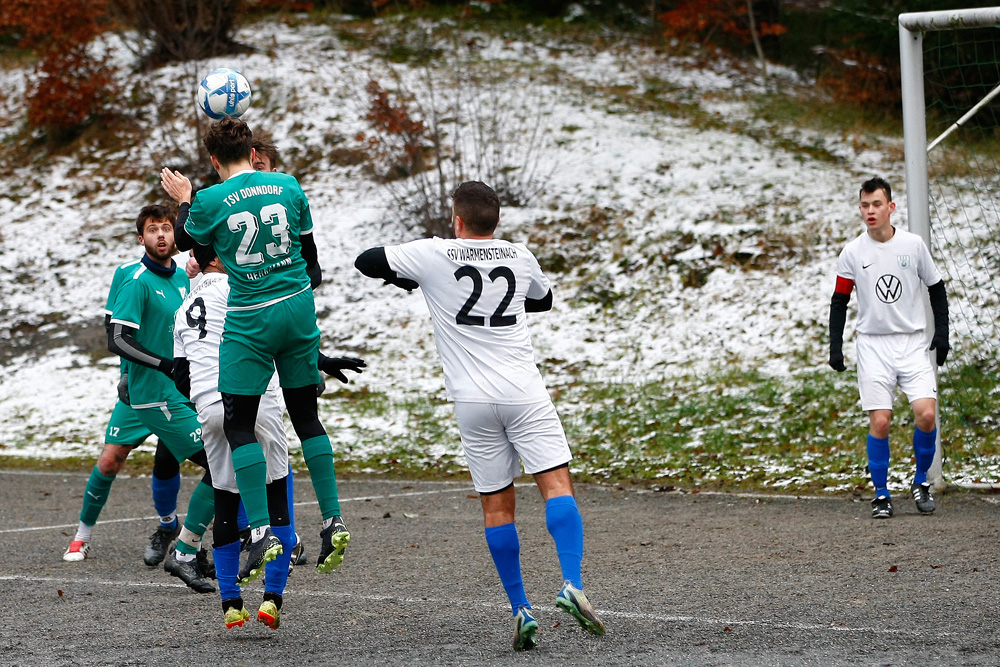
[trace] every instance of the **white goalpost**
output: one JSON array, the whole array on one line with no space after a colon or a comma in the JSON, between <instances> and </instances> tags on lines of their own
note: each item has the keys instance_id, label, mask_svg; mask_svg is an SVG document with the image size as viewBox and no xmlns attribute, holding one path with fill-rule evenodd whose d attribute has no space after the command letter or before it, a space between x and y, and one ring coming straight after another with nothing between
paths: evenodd
<instances>
[{"instance_id":1,"label":"white goalpost","mask_svg":"<svg viewBox=\"0 0 1000 667\"><path fill-rule=\"evenodd\" d=\"M962 101L944 110L936 109L935 121L947 116L947 127L928 144L927 99L925 95L925 36L968 29L1000 26L1000 7L901 14L898 18L903 115L907 207L909 230L923 237L947 277L951 298L954 282L962 291L962 300L949 298L950 303L970 304L963 313L962 307L952 309L951 319L963 340L969 338L969 349L993 356L995 365L998 314L995 305L998 285L993 283L1000 204L1000 171L981 168L975 158L953 153L940 166L932 165L932 170L944 180L950 166L960 164L965 173L959 175L956 194L939 189L932 192L929 173L929 153L942 154L947 150L966 151L969 145L988 146L990 142L962 134L964 128L984 123L983 114L1000 91L1000 58L984 56L983 61L960 65L961 58L952 58L957 64L940 76L943 89L951 82L963 91ZM934 461L928 479L936 490L943 489L941 433L939 428ZM975 68L975 85L967 85L959 65ZM928 331L933 333L933 317L927 304ZM948 256L954 245L964 255L957 259ZM972 94L979 100L969 103Z\"/></svg>"}]
</instances>

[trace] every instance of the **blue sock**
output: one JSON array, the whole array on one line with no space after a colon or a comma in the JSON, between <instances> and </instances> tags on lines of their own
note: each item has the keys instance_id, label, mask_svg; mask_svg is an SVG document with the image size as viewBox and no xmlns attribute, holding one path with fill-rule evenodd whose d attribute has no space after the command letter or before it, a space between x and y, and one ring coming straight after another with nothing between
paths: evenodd
<instances>
[{"instance_id":1,"label":"blue sock","mask_svg":"<svg viewBox=\"0 0 1000 667\"><path fill-rule=\"evenodd\" d=\"M238 506L237 513L237 523L238 529L242 531L249 528L249 520L248 520L245 508L241 499Z\"/></svg>"},{"instance_id":2,"label":"blue sock","mask_svg":"<svg viewBox=\"0 0 1000 667\"><path fill-rule=\"evenodd\" d=\"M161 479L153 475L151 484L154 507L158 515L162 517L169 516L176 513L177 507L177 499L181 484L181 479L180 474L167 479ZM176 525L176 518L173 523Z\"/></svg>"},{"instance_id":3,"label":"blue sock","mask_svg":"<svg viewBox=\"0 0 1000 667\"><path fill-rule=\"evenodd\" d=\"M916 460L916 472L914 480L914 484L923 484L927 482L927 473L933 461L935 451L937 430L935 427L931 432L925 432L916 427L913 438L913 447Z\"/></svg>"},{"instance_id":4,"label":"blue sock","mask_svg":"<svg viewBox=\"0 0 1000 667\"><path fill-rule=\"evenodd\" d=\"M239 540L213 549L213 556L216 569L216 574L222 601L241 597L241 590L237 584L240 561L240 553L241 545Z\"/></svg>"},{"instance_id":5,"label":"blue sock","mask_svg":"<svg viewBox=\"0 0 1000 667\"><path fill-rule=\"evenodd\" d=\"M526 606L530 608L524 589L520 566L519 555L520 550L517 530L514 522L498 526L485 528L485 534L487 543L501 581L514 612L521 606Z\"/></svg>"},{"instance_id":6,"label":"blue sock","mask_svg":"<svg viewBox=\"0 0 1000 667\"><path fill-rule=\"evenodd\" d=\"M875 488L876 496L890 496L887 487L887 479L890 454L888 438L876 438L869 434L867 440L868 464L872 482Z\"/></svg>"},{"instance_id":7,"label":"blue sock","mask_svg":"<svg viewBox=\"0 0 1000 667\"><path fill-rule=\"evenodd\" d=\"M289 573L289 567L292 549L295 543L294 530L291 525L277 526L279 525L271 525L272 530L282 543L283 551L272 561L265 565L265 592L275 593L283 596Z\"/></svg>"},{"instance_id":8,"label":"blue sock","mask_svg":"<svg viewBox=\"0 0 1000 667\"><path fill-rule=\"evenodd\" d=\"M296 531L295 527L294 510L294 489L292 469L291 463L288 467L288 474L286 478L287 492L287 504L290 522L290 525L293 536L291 543L291 546L286 547L289 551L295 545L294 534ZM283 544L287 543L282 539Z\"/></svg>"},{"instance_id":9,"label":"blue sock","mask_svg":"<svg viewBox=\"0 0 1000 667\"><path fill-rule=\"evenodd\" d=\"M550 498L546 503L546 525L555 542L563 578L577 588L582 590L581 567L583 552L583 529L582 520L574 496L569 495Z\"/></svg>"}]
</instances>

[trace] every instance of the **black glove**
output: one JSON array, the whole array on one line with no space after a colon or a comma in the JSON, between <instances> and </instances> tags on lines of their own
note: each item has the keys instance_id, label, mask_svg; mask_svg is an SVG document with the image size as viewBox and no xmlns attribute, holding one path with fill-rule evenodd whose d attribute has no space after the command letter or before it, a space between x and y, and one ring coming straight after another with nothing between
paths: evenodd
<instances>
[{"instance_id":1,"label":"black glove","mask_svg":"<svg viewBox=\"0 0 1000 667\"><path fill-rule=\"evenodd\" d=\"M164 359L159 363L158 370L167 375L169 378L173 379L174 375L174 359Z\"/></svg>"},{"instance_id":2,"label":"black glove","mask_svg":"<svg viewBox=\"0 0 1000 667\"><path fill-rule=\"evenodd\" d=\"M361 373L366 364L364 360L357 358L332 358L321 355L318 365L319 369L343 383L348 383L348 379L342 370L350 370L354 372Z\"/></svg>"},{"instance_id":3,"label":"black glove","mask_svg":"<svg viewBox=\"0 0 1000 667\"><path fill-rule=\"evenodd\" d=\"M842 351L831 350L829 362L830 367L839 372L844 372L846 368Z\"/></svg>"},{"instance_id":4,"label":"black glove","mask_svg":"<svg viewBox=\"0 0 1000 667\"><path fill-rule=\"evenodd\" d=\"M126 405L130 405L130 399L128 385L128 373L123 373L117 386L117 391L119 399Z\"/></svg>"},{"instance_id":5,"label":"black glove","mask_svg":"<svg viewBox=\"0 0 1000 667\"><path fill-rule=\"evenodd\" d=\"M316 290L322 282L322 271L318 262L311 265L307 265L306 272L310 280L311 289Z\"/></svg>"},{"instance_id":6,"label":"black glove","mask_svg":"<svg viewBox=\"0 0 1000 667\"><path fill-rule=\"evenodd\" d=\"M316 394L317 398L322 397L322 396L326 389L326 385L325 380L321 380L316 386Z\"/></svg>"},{"instance_id":7,"label":"black glove","mask_svg":"<svg viewBox=\"0 0 1000 667\"><path fill-rule=\"evenodd\" d=\"M930 348L932 350L936 350L936 362L938 366L942 366L946 360L950 349L947 334L943 335L935 334L931 341Z\"/></svg>"}]
</instances>

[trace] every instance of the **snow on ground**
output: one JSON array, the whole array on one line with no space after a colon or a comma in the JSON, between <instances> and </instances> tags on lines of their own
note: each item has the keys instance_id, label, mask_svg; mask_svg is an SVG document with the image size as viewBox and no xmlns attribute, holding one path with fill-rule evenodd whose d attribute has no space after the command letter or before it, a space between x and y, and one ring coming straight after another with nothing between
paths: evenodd
<instances>
[{"instance_id":1,"label":"snow on ground","mask_svg":"<svg viewBox=\"0 0 1000 667\"><path fill-rule=\"evenodd\" d=\"M531 318L532 335L550 386L575 379L633 381L700 372L726 364L750 364L770 374L792 373L805 355L816 366L825 360L823 337L837 251L861 229L853 203L858 182L875 171L900 181L901 165L873 151L857 157L849 145L827 137L831 150L854 159L820 162L724 129L706 129L657 112L636 113L580 86L636 88L652 77L669 81L678 98L694 102L711 93L716 109L737 117L741 112L740 92L758 89L737 71L713 71L632 46L606 51L485 40L482 51L511 69L508 92L530 112L535 103L546 111L547 151L538 158L546 192L529 207L503 210L500 234L515 241L543 240L532 246L541 259L562 250L559 221L597 219L585 252L565 272L553 273L555 310ZM5 453L54 456L97 452L114 394L117 366L107 357L94 360L58 336L67 329L99 327L112 268L138 254L132 227L135 213L157 189L155 176L162 166L194 159L196 138L191 123L194 89L201 73L222 65L244 70L255 89L255 102L245 119L270 130L286 155L315 153L314 169L300 177L311 203L325 282L316 296L325 351L366 357L370 367L356 383L380 392L443 396L443 383L422 296L384 287L354 271L353 258L365 248L413 239L420 233L401 222L386 188L375 185L358 166L339 166L330 156L331 145L349 145L364 130L364 85L370 76L389 82L387 66L366 51L348 49L329 27L268 23L243 29L238 39L265 47L259 54L165 67L146 76L154 102L143 110L142 139L78 162L67 157L37 166L29 162L2 180L0 280L0 344L8 344L22 327L49 326L51 351L14 357L0 370L0 441ZM16 132L18 107L8 95L0 108L0 137ZM420 68L393 68L411 91L425 84ZM0 71L3 90L23 90L23 71ZM129 171L119 175L104 173L100 164L128 156ZM387 417L383 430L389 434L399 425ZM114 49L125 67L127 50ZM327 401L324 408L336 414L336 401ZM695 274L698 286L684 286ZM718 262L719 255L742 260Z\"/></svg>"}]
</instances>

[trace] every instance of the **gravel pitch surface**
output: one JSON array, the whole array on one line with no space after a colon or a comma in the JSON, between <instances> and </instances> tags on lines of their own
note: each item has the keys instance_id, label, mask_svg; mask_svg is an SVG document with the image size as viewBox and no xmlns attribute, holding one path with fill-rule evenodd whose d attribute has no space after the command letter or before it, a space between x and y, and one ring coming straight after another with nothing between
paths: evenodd
<instances>
[{"instance_id":1,"label":"gravel pitch surface","mask_svg":"<svg viewBox=\"0 0 1000 667\"><path fill-rule=\"evenodd\" d=\"M936 515L919 516L911 500L897 493L895 518L872 521L868 502L855 500L642 492L581 484L576 490L585 524L584 585L609 630L603 639L588 635L553 604L561 580L555 549L545 527L543 504L530 482L518 486L518 519L526 590L540 617L539 648L522 654L511 651L511 613L485 544L480 506L470 484L354 478L340 481L344 515L353 537L343 567L325 576L311 566L298 566L289 578L280 627L276 632L255 621L226 631L217 594L196 594L159 568L147 568L140 559L148 536L155 528L147 478L119 478L93 536L91 559L79 564L60 559L74 533L87 475L22 471L0 473L0 575L7 605L0 628L0 665L149 665L447 664L926 665L1000 665L1000 609L996 597L999 508L987 497L952 493L941 497ZM296 476L296 522L312 560L318 553L319 512L307 476ZM243 594L254 618L263 587L254 582ZM181 494L183 508L197 478L185 477Z\"/></svg>"}]
</instances>

